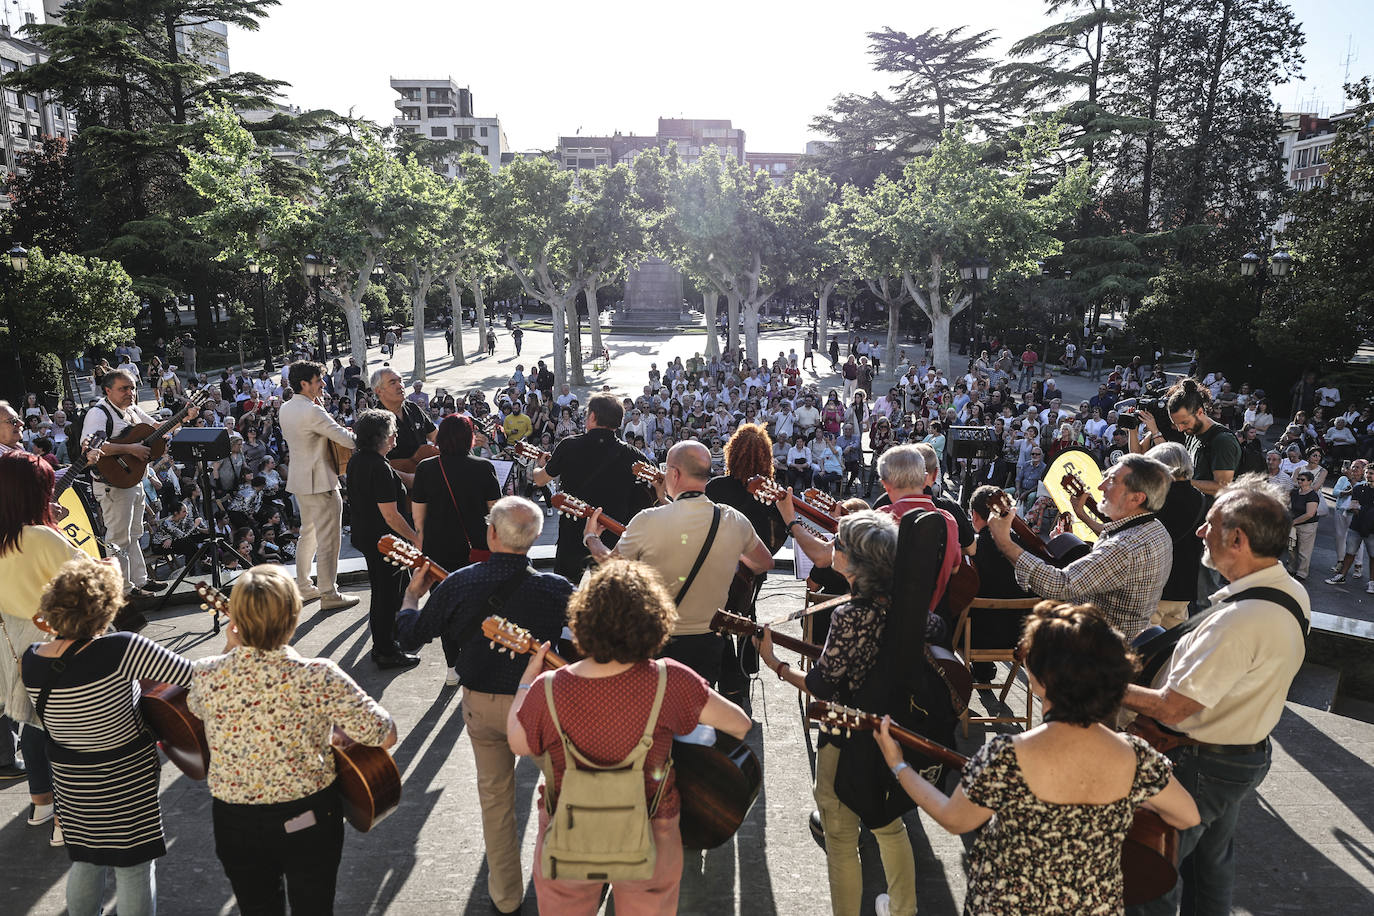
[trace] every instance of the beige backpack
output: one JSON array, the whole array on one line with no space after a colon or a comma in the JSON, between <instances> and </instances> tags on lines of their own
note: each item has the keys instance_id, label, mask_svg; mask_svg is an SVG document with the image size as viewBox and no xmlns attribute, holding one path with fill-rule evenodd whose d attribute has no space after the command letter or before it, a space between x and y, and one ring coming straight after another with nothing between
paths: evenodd
<instances>
[{"instance_id":1,"label":"beige backpack","mask_svg":"<svg viewBox=\"0 0 1374 916\"><path fill-rule=\"evenodd\" d=\"M650 819L658 807L672 762L670 757L651 805L645 798L643 770L665 693L667 674L665 662L657 661L658 680L655 697L642 736L633 750L620 762L606 766L595 764L577 750L562 728L554 703L551 676L544 679L545 696L552 722L559 733L564 752L565 769L556 807L552 808L543 839L541 868L548 879L615 881L644 880L652 877L657 859ZM546 753L540 760L545 776L547 801L554 781L550 759Z\"/></svg>"}]
</instances>

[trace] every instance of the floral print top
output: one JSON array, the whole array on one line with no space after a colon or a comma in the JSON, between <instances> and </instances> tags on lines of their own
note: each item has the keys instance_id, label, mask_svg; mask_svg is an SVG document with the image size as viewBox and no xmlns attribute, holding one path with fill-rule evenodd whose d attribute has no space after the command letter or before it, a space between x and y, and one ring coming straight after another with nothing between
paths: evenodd
<instances>
[{"instance_id":1,"label":"floral print top","mask_svg":"<svg viewBox=\"0 0 1374 916\"><path fill-rule=\"evenodd\" d=\"M327 788L337 777L329 742L335 724L360 744L378 746L384 741L393 724L391 716L331 660L320 658L304 659L290 647L268 650L239 646L227 653L195 661L188 699L189 711L204 721L211 755L207 781L213 798L232 804L274 804L303 798Z\"/></svg>"},{"instance_id":2,"label":"floral print top","mask_svg":"<svg viewBox=\"0 0 1374 916\"><path fill-rule=\"evenodd\" d=\"M1124 913L1121 850L1137 806L1167 787L1171 771L1168 759L1134 736L1126 736L1136 751L1137 770L1128 795L1107 804L1056 804L1042 801L1033 794L1021 774L1012 736L1000 734L979 750L964 768L961 785L970 800L995 812L978 837L971 857L965 912L985 916L1001 914L1073 914L1077 916Z\"/></svg>"}]
</instances>

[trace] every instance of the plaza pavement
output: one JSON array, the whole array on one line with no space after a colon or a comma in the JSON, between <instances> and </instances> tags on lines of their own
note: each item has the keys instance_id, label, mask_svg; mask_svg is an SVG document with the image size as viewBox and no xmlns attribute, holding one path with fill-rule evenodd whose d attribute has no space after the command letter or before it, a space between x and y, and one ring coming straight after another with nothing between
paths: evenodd
<instances>
[{"instance_id":1,"label":"plaza pavement","mask_svg":"<svg viewBox=\"0 0 1374 916\"><path fill-rule=\"evenodd\" d=\"M348 828L336 906L337 913L487 914L488 908L474 767L464 732L459 692L443 688L443 657L434 644L423 649L423 664L409 672L378 671L368 658L367 588L354 577L346 590L363 597L363 605L329 615L308 604L294 643L302 654L332 657L396 716L401 739L394 752L405 783L400 810L366 836ZM1374 772L1374 725L1290 701L1276 733L1273 771L1241 815L1237 914L1374 912ZM681 913L816 916L830 912L824 856L809 835L810 773L795 692L766 675L752 687L753 728L748 739L765 769L763 789L741 832L721 849L685 857ZM163 768L163 805L170 853L158 863L159 905L163 916L236 913L228 884L214 855L208 791L169 766ZM0 793L0 914L62 914L66 854L46 846L50 828L25 826L26 789L20 781ZM965 844L915 811L905 817L916 854L920 914L957 914L963 905ZM691 355L705 342L699 334L607 342L614 356L608 375L589 374L589 381L637 393L650 362ZM209 619L192 606L175 604L153 617L144 634L194 659L219 651L222 637L211 637ZM513 351L503 329L495 360L480 356L465 368L449 369L436 357L428 389L480 385L489 391L514 369ZM533 855L537 766L525 759L517 768L526 881ZM761 619L772 619L799 607L803 589L784 572L769 578L761 607ZM882 888L881 865L871 838L864 839L865 914ZM1318 584L1313 606L1359 610L1365 598ZM764 354L800 344L800 331L765 334ZM527 331L524 357L547 358L549 335ZM958 748L968 754L985 740L985 729L976 726ZM410 354L403 345L393 362L409 378ZM1294 697L1310 682L1322 683L1322 672L1305 672ZM528 887L525 913L537 912L533 889ZM1007 700L1014 710L1022 700L1024 683ZM995 697L982 696L975 706L995 705Z\"/></svg>"}]
</instances>

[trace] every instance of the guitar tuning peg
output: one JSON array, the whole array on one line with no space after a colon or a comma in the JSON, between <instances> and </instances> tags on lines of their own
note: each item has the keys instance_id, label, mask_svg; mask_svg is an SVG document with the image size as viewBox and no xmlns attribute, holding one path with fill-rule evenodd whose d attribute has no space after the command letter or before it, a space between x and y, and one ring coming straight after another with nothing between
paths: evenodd
<instances>
[{"instance_id":1,"label":"guitar tuning peg","mask_svg":"<svg viewBox=\"0 0 1374 916\"><path fill-rule=\"evenodd\" d=\"M492 641L489 641L489 647L493 649L497 648L496 642L494 640L490 640Z\"/></svg>"}]
</instances>

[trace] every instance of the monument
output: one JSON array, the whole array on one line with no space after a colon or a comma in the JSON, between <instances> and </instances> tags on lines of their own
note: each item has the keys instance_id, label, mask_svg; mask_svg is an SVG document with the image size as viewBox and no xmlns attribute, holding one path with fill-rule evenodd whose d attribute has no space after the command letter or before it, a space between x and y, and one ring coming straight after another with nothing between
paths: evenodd
<instances>
[{"instance_id":1,"label":"monument","mask_svg":"<svg viewBox=\"0 0 1374 916\"><path fill-rule=\"evenodd\" d=\"M669 263L657 257L650 257L636 267L629 270L626 282L624 310L616 316L616 324L650 327L676 326L682 322L683 306L683 288L681 274Z\"/></svg>"}]
</instances>

